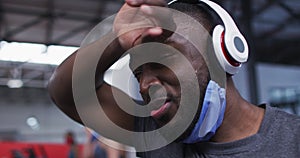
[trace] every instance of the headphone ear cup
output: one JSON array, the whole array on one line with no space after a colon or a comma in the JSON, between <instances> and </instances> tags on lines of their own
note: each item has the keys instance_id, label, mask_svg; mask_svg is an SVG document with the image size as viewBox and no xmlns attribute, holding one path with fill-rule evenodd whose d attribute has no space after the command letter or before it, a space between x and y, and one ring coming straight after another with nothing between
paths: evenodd
<instances>
[{"instance_id":1,"label":"headphone ear cup","mask_svg":"<svg viewBox=\"0 0 300 158\"><path fill-rule=\"evenodd\" d=\"M218 25L214 28L213 32L212 37L214 51L219 63L224 70L226 72L232 75L236 74L241 66L241 63L238 63L234 61L231 58L230 54L227 52L225 44L224 35L224 28L222 25Z\"/></svg>"}]
</instances>

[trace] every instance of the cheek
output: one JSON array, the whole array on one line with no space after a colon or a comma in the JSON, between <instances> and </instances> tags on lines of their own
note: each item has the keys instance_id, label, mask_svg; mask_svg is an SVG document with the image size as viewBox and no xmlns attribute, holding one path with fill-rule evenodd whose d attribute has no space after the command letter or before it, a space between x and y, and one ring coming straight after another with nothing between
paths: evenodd
<instances>
[{"instance_id":1,"label":"cheek","mask_svg":"<svg viewBox=\"0 0 300 158\"><path fill-rule=\"evenodd\" d=\"M178 72L178 68L168 65L171 67L163 66L162 67L158 69L157 74L157 75L159 79L160 81L161 79L162 84L165 84L173 86L178 86L179 84L178 76L179 77L181 77L177 75L182 73L179 70Z\"/></svg>"},{"instance_id":2,"label":"cheek","mask_svg":"<svg viewBox=\"0 0 300 158\"><path fill-rule=\"evenodd\" d=\"M200 83L208 84L207 83L210 77L208 69L206 66L207 65L201 65L201 66L197 68L196 73L198 80L199 84L201 85Z\"/></svg>"},{"instance_id":3,"label":"cheek","mask_svg":"<svg viewBox=\"0 0 300 158\"><path fill-rule=\"evenodd\" d=\"M208 68L207 69L206 65L202 65L197 71L197 74L196 72L199 87L200 91L201 98L200 99L202 100L205 93L206 88L208 83L210 79Z\"/></svg>"},{"instance_id":4,"label":"cheek","mask_svg":"<svg viewBox=\"0 0 300 158\"><path fill-rule=\"evenodd\" d=\"M192 64L196 74L200 88L204 86L206 87L205 84L206 86L210 78L210 76L209 71L206 63L202 56L198 55L200 56L196 56L198 57L193 59Z\"/></svg>"}]
</instances>

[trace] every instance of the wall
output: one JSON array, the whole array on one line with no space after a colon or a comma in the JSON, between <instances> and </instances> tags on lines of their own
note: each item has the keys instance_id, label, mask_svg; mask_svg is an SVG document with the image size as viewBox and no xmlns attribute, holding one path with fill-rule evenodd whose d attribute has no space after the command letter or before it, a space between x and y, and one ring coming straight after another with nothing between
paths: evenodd
<instances>
[{"instance_id":1,"label":"wall","mask_svg":"<svg viewBox=\"0 0 300 158\"><path fill-rule=\"evenodd\" d=\"M15 133L15 139L22 141L52 142L59 143L64 143L64 134L69 130L73 131L75 134L78 142L84 142L85 134L83 129L81 126L70 119L59 110L51 101L45 89L33 89L27 88L15 89L11 89L4 87L0 87L0 125L1 123L0 130L3 133ZM36 130L31 129L26 123L26 119L31 116L35 116L38 120L40 124L40 128Z\"/></svg>"},{"instance_id":2,"label":"wall","mask_svg":"<svg viewBox=\"0 0 300 158\"><path fill-rule=\"evenodd\" d=\"M258 91L258 101L261 103L267 103L270 101L270 97L269 92L272 88L276 87L280 88L290 88L288 87L296 88L300 89L300 67L298 66L289 66L283 65L265 64L261 63L256 66L257 77ZM288 109L284 109L288 112L292 112Z\"/></svg>"},{"instance_id":3,"label":"wall","mask_svg":"<svg viewBox=\"0 0 300 158\"><path fill-rule=\"evenodd\" d=\"M257 99L259 104L265 103L270 104L271 99L270 92L271 88L290 88L297 89L300 93L300 66L291 66L275 64L259 63L255 67L256 72L257 86ZM239 72L233 78L236 86L239 92L241 93L242 97L249 101L250 101L250 88L247 68L248 66L246 63ZM300 105L296 106L294 110L290 105L286 106L280 106L284 111L291 113L295 113L300 115ZM300 101L300 98L297 99Z\"/></svg>"}]
</instances>

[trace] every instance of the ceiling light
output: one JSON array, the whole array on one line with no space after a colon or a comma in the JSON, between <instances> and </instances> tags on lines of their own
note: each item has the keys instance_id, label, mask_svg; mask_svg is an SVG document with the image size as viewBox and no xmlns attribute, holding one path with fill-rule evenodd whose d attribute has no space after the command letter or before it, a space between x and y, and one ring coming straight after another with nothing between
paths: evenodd
<instances>
[{"instance_id":1,"label":"ceiling light","mask_svg":"<svg viewBox=\"0 0 300 158\"><path fill-rule=\"evenodd\" d=\"M36 117L32 116L30 117L28 117L26 121L27 125L33 129L34 130L38 130L40 126L39 127L39 123Z\"/></svg>"},{"instance_id":2,"label":"ceiling light","mask_svg":"<svg viewBox=\"0 0 300 158\"><path fill-rule=\"evenodd\" d=\"M7 82L7 86L10 88L21 88L23 85L23 81L19 79L11 79Z\"/></svg>"}]
</instances>

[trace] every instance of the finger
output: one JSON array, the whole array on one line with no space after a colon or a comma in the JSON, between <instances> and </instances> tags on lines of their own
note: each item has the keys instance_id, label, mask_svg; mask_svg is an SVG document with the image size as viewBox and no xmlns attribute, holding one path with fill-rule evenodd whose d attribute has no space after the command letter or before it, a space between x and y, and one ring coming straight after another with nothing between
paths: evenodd
<instances>
[{"instance_id":1,"label":"finger","mask_svg":"<svg viewBox=\"0 0 300 158\"><path fill-rule=\"evenodd\" d=\"M147 15L147 19L148 18L152 21L155 26L160 27L164 29L165 29L169 30L174 31L176 25L173 19L172 14L172 10L168 8L163 7L159 7L146 5L142 5L140 10L143 14Z\"/></svg>"},{"instance_id":2,"label":"finger","mask_svg":"<svg viewBox=\"0 0 300 158\"><path fill-rule=\"evenodd\" d=\"M167 4L165 0L125 0L126 3L131 6L138 7L144 4L155 6L163 6L163 7L167 6Z\"/></svg>"},{"instance_id":3,"label":"finger","mask_svg":"<svg viewBox=\"0 0 300 158\"><path fill-rule=\"evenodd\" d=\"M173 32L166 30L163 29L159 27L154 27L156 28L150 28L145 31L144 31L139 40L140 43L153 42L159 42L164 43L165 40L173 34Z\"/></svg>"},{"instance_id":4,"label":"finger","mask_svg":"<svg viewBox=\"0 0 300 158\"><path fill-rule=\"evenodd\" d=\"M162 34L163 32L162 28L158 27L153 27L155 28L151 28L147 30L147 34L150 36L158 36Z\"/></svg>"}]
</instances>

